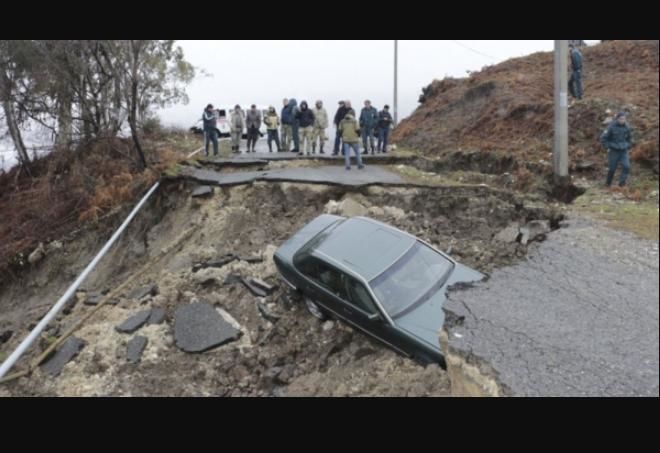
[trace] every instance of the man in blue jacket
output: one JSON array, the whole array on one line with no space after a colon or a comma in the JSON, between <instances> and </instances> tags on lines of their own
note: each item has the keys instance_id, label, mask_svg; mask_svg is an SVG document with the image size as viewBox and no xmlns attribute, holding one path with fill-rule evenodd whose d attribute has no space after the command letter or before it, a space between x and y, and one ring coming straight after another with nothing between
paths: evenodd
<instances>
[{"instance_id":1,"label":"man in blue jacket","mask_svg":"<svg viewBox=\"0 0 660 453\"><path fill-rule=\"evenodd\" d=\"M633 144L632 134L632 130L626 121L626 114L623 112L619 112L600 137L601 142L608 151L608 171L606 185L611 186L616 169L621 162L622 170L619 181L619 186L625 186L630 169L629 151Z\"/></svg>"}]
</instances>

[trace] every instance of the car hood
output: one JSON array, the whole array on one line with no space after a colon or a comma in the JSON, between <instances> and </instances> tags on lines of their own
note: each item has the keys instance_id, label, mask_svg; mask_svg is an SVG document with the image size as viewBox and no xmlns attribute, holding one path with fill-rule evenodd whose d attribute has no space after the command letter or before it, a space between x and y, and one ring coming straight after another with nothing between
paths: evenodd
<instances>
[{"instance_id":1,"label":"car hood","mask_svg":"<svg viewBox=\"0 0 660 453\"><path fill-rule=\"evenodd\" d=\"M413 335L423 340L432 346L439 349L439 334L444 322L445 316L442 308L447 296L448 287L459 283L466 284L477 282L483 279L484 275L466 266L456 263L453 271L443 286L434 294L424 302L418 305L411 310L394 319L395 324L400 328Z\"/></svg>"}]
</instances>

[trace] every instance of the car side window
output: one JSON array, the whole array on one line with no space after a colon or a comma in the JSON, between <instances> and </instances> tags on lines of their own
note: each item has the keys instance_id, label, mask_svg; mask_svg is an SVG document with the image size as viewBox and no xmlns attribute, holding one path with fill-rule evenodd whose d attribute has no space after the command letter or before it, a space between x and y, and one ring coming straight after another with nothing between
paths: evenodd
<instances>
[{"instance_id":1,"label":"car side window","mask_svg":"<svg viewBox=\"0 0 660 453\"><path fill-rule=\"evenodd\" d=\"M347 300L348 296L347 297L344 275L340 272L332 267L321 261L318 261L318 267L319 273L318 282L338 297Z\"/></svg>"},{"instance_id":2,"label":"car side window","mask_svg":"<svg viewBox=\"0 0 660 453\"><path fill-rule=\"evenodd\" d=\"M345 300L348 299L345 282L343 274L316 257L310 255L306 255L300 257L297 261L294 257L294 263L302 273L316 282L337 296Z\"/></svg>"},{"instance_id":3,"label":"car side window","mask_svg":"<svg viewBox=\"0 0 660 453\"><path fill-rule=\"evenodd\" d=\"M294 258L294 265L306 276L315 280L318 280L319 276L318 262L315 258L309 255L305 255Z\"/></svg>"},{"instance_id":4,"label":"car side window","mask_svg":"<svg viewBox=\"0 0 660 453\"><path fill-rule=\"evenodd\" d=\"M378 311L369 293L362 284L353 278L348 278L347 287L349 295L349 299L351 303L369 314L376 314Z\"/></svg>"}]
</instances>

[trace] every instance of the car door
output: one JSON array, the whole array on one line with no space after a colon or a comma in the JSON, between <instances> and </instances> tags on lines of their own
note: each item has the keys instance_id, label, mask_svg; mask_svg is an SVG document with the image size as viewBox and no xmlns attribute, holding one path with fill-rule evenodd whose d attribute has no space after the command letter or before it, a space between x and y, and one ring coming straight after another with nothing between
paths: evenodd
<instances>
[{"instance_id":1,"label":"car door","mask_svg":"<svg viewBox=\"0 0 660 453\"><path fill-rule=\"evenodd\" d=\"M347 297L345 293L346 288L342 277L342 273L332 266L312 255L303 255L297 260L296 267L306 277L301 283L300 290L329 311L339 316L342 308L341 300Z\"/></svg>"},{"instance_id":2,"label":"car door","mask_svg":"<svg viewBox=\"0 0 660 453\"><path fill-rule=\"evenodd\" d=\"M414 349L414 344L396 328L391 326L375 303L366 287L359 281L350 275L345 275L344 279L346 286L347 299L343 301L344 306L341 310L348 320L362 330L375 337L389 346L394 349L405 355L411 355L410 351Z\"/></svg>"}]
</instances>

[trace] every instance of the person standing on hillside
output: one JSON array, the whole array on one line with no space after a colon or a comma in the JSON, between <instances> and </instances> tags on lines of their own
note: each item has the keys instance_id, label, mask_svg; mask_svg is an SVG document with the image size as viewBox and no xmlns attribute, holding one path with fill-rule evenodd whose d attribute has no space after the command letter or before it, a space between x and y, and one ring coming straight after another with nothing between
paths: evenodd
<instances>
[{"instance_id":1,"label":"person standing on hillside","mask_svg":"<svg viewBox=\"0 0 660 453\"><path fill-rule=\"evenodd\" d=\"M568 87L571 94L575 99L581 100L583 95L582 74L583 57L581 52L574 44L569 45L570 50L571 72L571 76L569 80Z\"/></svg>"},{"instance_id":2,"label":"person standing on hillside","mask_svg":"<svg viewBox=\"0 0 660 453\"><path fill-rule=\"evenodd\" d=\"M606 182L607 187L611 186L616 169L619 163L621 163L622 169L619 181L619 187L625 186L630 169L629 150L633 145L632 130L626 120L626 114L623 112L619 112L600 137L600 141L608 151L608 170Z\"/></svg>"}]
</instances>

